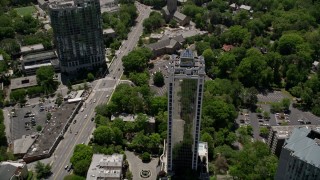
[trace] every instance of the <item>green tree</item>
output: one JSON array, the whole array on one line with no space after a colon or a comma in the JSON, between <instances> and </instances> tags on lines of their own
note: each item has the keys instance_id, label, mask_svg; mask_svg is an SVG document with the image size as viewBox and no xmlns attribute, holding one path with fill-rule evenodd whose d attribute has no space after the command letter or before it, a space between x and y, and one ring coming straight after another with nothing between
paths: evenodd
<instances>
[{"instance_id":1,"label":"green tree","mask_svg":"<svg viewBox=\"0 0 320 180\"><path fill-rule=\"evenodd\" d=\"M206 132L207 133L202 134L201 137L201 141L209 143L208 144L208 151L210 155L213 151L214 143L214 142L213 138L210 134Z\"/></svg>"},{"instance_id":2,"label":"green tree","mask_svg":"<svg viewBox=\"0 0 320 180\"><path fill-rule=\"evenodd\" d=\"M122 62L123 60L124 71L127 75L128 74L131 72L143 72L147 66L149 59L152 55L151 51L149 49L145 48L139 48L139 49L132 51L126 56L123 57Z\"/></svg>"},{"instance_id":3,"label":"green tree","mask_svg":"<svg viewBox=\"0 0 320 180\"><path fill-rule=\"evenodd\" d=\"M156 97L152 97L150 104L150 113L153 115L155 115L159 113L159 112L163 112L167 110L167 97L165 96L154 96Z\"/></svg>"},{"instance_id":4,"label":"green tree","mask_svg":"<svg viewBox=\"0 0 320 180\"><path fill-rule=\"evenodd\" d=\"M39 133L42 129L42 126L40 125L39 124L36 128L36 129Z\"/></svg>"},{"instance_id":5,"label":"green tree","mask_svg":"<svg viewBox=\"0 0 320 180\"><path fill-rule=\"evenodd\" d=\"M92 82L94 79L94 75L92 73L88 73L87 76L87 80L88 82Z\"/></svg>"},{"instance_id":6,"label":"green tree","mask_svg":"<svg viewBox=\"0 0 320 180\"><path fill-rule=\"evenodd\" d=\"M134 122L135 126L135 131L138 132L142 131L146 131L147 127L149 122L148 123L148 119L147 115L143 114L138 114L138 116L136 118Z\"/></svg>"},{"instance_id":7,"label":"green tree","mask_svg":"<svg viewBox=\"0 0 320 180\"><path fill-rule=\"evenodd\" d=\"M150 162L151 158L149 153L148 152L144 152L141 156L142 161L145 162Z\"/></svg>"},{"instance_id":8,"label":"green tree","mask_svg":"<svg viewBox=\"0 0 320 180\"><path fill-rule=\"evenodd\" d=\"M55 103L59 106L62 104L63 100L62 94L61 93L57 93L56 103L55 101Z\"/></svg>"},{"instance_id":9,"label":"green tree","mask_svg":"<svg viewBox=\"0 0 320 180\"><path fill-rule=\"evenodd\" d=\"M270 130L266 127L260 127L260 135L264 137L268 137L269 131Z\"/></svg>"},{"instance_id":10,"label":"green tree","mask_svg":"<svg viewBox=\"0 0 320 180\"><path fill-rule=\"evenodd\" d=\"M51 120L52 116L52 115L49 111L46 115L47 120Z\"/></svg>"},{"instance_id":11,"label":"green tree","mask_svg":"<svg viewBox=\"0 0 320 180\"><path fill-rule=\"evenodd\" d=\"M144 31L146 33L150 33L159 28L165 24L165 22L162 15L160 13L153 11L152 13L151 11L149 18L145 19L143 23Z\"/></svg>"},{"instance_id":12,"label":"green tree","mask_svg":"<svg viewBox=\"0 0 320 180\"><path fill-rule=\"evenodd\" d=\"M196 44L196 50L198 54L203 54L204 51L208 49L211 49L210 44L209 42L199 41L200 42L196 42L195 46Z\"/></svg>"},{"instance_id":13,"label":"green tree","mask_svg":"<svg viewBox=\"0 0 320 180\"><path fill-rule=\"evenodd\" d=\"M93 154L92 148L89 146L81 144L77 144L75 148L72 156L70 160L74 168L74 173L81 176L85 176L89 168Z\"/></svg>"},{"instance_id":14,"label":"green tree","mask_svg":"<svg viewBox=\"0 0 320 180\"><path fill-rule=\"evenodd\" d=\"M203 104L203 115L212 118L214 121L214 127L218 129L220 128L233 126L232 125L232 124L237 115L237 111L236 113L234 106L232 104L228 104L221 100L211 100L207 99L209 100L205 100Z\"/></svg>"},{"instance_id":15,"label":"green tree","mask_svg":"<svg viewBox=\"0 0 320 180\"><path fill-rule=\"evenodd\" d=\"M154 74L153 79L154 85L159 86L157 87L162 87L164 84L164 77L161 71L158 71Z\"/></svg>"},{"instance_id":16,"label":"green tree","mask_svg":"<svg viewBox=\"0 0 320 180\"><path fill-rule=\"evenodd\" d=\"M292 54L297 52L297 47L298 45L303 43L304 41L301 36L295 33L288 33L290 34L286 34L282 35L280 39L279 40L279 52L283 55L287 55Z\"/></svg>"},{"instance_id":17,"label":"green tree","mask_svg":"<svg viewBox=\"0 0 320 180\"><path fill-rule=\"evenodd\" d=\"M204 50L202 54L203 58L204 57L206 68L207 72L210 68L211 69L212 66L215 61L215 56L211 48Z\"/></svg>"},{"instance_id":18,"label":"green tree","mask_svg":"<svg viewBox=\"0 0 320 180\"><path fill-rule=\"evenodd\" d=\"M94 138L94 140L95 142L101 145L106 144L112 144L113 140L115 135L113 129L110 127L104 126L100 126L96 129L95 130L93 134Z\"/></svg>"},{"instance_id":19,"label":"green tree","mask_svg":"<svg viewBox=\"0 0 320 180\"><path fill-rule=\"evenodd\" d=\"M54 92L57 88L57 81L56 83L53 79L54 75L54 70L52 66L44 66L37 69L36 74L38 84L43 88L46 94L49 94Z\"/></svg>"},{"instance_id":20,"label":"green tree","mask_svg":"<svg viewBox=\"0 0 320 180\"><path fill-rule=\"evenodd\" d=\"M291 103L289 98L283 98L281 101L282 106L284 110L289 110L290 105Z\"/></svg>"},{"instance_id":21,"label":"green tree","mask_svg":"<svg viewBox=\"0 0 320 180\"><path fill-rule=\"evenodd\" d=\"M37 172L37 177L38 179L47 178L51 173L51 168L50 164L45 164L39 161L38 161L35 166L36 174Z\"/></svg>"},{"instance_id":22,"label":"green tree","mask_svg":"<svg viewBox=\"0 0 320 180\"><path fill-rule=\"evenodd\" d=\"M153 134L149 135L149 142L147 146L150 151L154 153L158 153L159 147L161 144L162 143L160 134L156 133L151 133Z\"/></svg>"},{"instance_id":23,"label":"green tree","mask_svg":"<svg viewBox=\"0 0 320 180\"><path fill-rule=\"evenodd\" d=\"M135 85L140 86L147 85L149 80L149 75L145 72L141 72L143 73L131 73L129 74L129 78Z\"/></svg>"}]
</instances>

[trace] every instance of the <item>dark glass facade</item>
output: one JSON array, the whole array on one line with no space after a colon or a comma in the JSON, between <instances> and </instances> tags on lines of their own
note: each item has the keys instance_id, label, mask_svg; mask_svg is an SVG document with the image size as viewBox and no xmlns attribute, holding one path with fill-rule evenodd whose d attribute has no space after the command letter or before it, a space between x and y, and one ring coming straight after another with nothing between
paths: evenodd
<instances>
[{"instance_id":1,"label":"dark glass facade","mask_svg":"<svg viewBox=\"0 0 320 180\"><path fill-rule=\"evenodd\" d=\"M49 5L51 22L54 34L54 40L57 47L58 56L60 61L61 71L70 73L75 72L83 68L91 69L105 65L105 56L103 38L103 32L99 0L75 0L73 1L56 2Z\"/></svg>"},{"instance_id":2,"label":"dark glass facade","mask_svg":"<svg viewBox=\"0 0 320 180\"><path fill-rule=\"evenodd\" d=\"M168 153L167 154L167 169L170 174L174 174L176 178L184 179L187 175L186 170L188 172L197 170L198 162L198 147L200 135L201 113L202 106L203 88L205 76L205 68L204 59L201 57L194 57L193 52L189 50L185 50L178 56L173 55L171 58L171 65L168 70L169 72L168 101L168 123L167 146Z\"/></svg>"}]
</instances>

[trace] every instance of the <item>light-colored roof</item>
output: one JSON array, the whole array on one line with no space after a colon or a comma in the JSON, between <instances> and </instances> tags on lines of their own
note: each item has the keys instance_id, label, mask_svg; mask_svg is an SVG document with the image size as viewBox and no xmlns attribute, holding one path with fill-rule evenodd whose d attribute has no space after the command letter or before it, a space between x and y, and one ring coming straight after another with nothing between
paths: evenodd
<instances>
[{"instance_id":1,"label":"light-colored roof","mask_svg":"<svg viewBox=\"0 0 320 180\"><path fill-rule=\"evenodd\" d=\"M240 9L249 10L247 11L251 10L251 6L243 5L242 6L241 4Z\"/></svg>"},{"instance_id":2,"label":"light-colored roof","mask_svg":"<svg viewBox=\"0 0 320 180\"><path fill-rule=\"evenodd\" d=\"M183 14L178 11L175 11L174 16L173 14L174 18L175 18L180 21L182 21L186 19L187 17L187 16Z\"/></svg>"},{"instance_id":3,"label":"light-colored roof","mask_svg":"<svg viewBox=\"0 0 320 180\"><path fill-rule=\"evenodd\" d=\"M121 154L106 155L100 154L94 154L92 158L92 161L88 170L87 176L86 180L95 180L99 178L107 178L105 179L112 178L121 178L123 159L123 155Z\"/></svg>"},{"instance_id":4,"label":"light-colored roof","mask_svg":"<svg viewBox=\"0 0 320 180\"><path fill-rule=\"evenodd\" d=\"M22 138L18 139L14 141L14 154L23 154L27 153L28 150L31 146L35 140L35 138L33 138L29 135L23 135Z\"/></svg>"},{"instance_id":5,"label":"light-colored roof","mask_svg":"<svg viewBox=\"0 0 320 180\"><path fill-rule=\"evenodd\" d=\"M159 38L163 37L163 34L157 33L159 34L151 33L150 38L157 39L161 39Z\"/></svg>"},{"instance_id":6,"label":"light-colored roof","mask_svg":"<svg viewBox=\"0 0 320 180\"><path fill-rule=\"evenodd\" d=\"M43 50L44 48L44 46L40 43L41 44L37 44L26 46L21 46L20 49L21 53L25 53L27 52L39 50Z\"/></svg>"},{"instance_id":7,"label":"light-colored roof","mask_svg":"<svg viewBox=\"0 0 320 180\"><path fill-rule=\"evenodd\" d=\"M318 61L314 61L313 63L314 64L312 65L317 67L319 64L319 62Z\"/></svg>"},{"instance_id":8,"label":"light-colored roof","mask_svg":"<svg viewBox=\"0 0 320 180\"><path fill-rule=\"evenodd\" d=\"M104 29L103 32L103 34L112 34L116 32L111 28L107 28L109 29Z\"/></svg>"},{"instance_id":9,"label":"light-colored roof","mask_svg":"<svg viewBox=\"0 0 320 180\"><path fill-rule=\"evenodd\" d=\"M317 141L314 139L307 137L311 131L311 129L309 128L295 128L292 133L290 137L286 142L284 146L284 148L288 149L292 151L292 155L300 159L301 160L313 165L316 167L320 167L320 155L319 157L320 151L320 147Z\"/></svg>"},{"instance_id":10,"label":"light-colored roof","mask_svg":"<svg viewBox=\"0 0 320 180\"><path fill-rule=\"evenodd\" d=\"M127 114L122 114L118 116L117 117L113 115L111 116L111 120L112 122L115 118L119 118L126 122L134 122L136 117L137 117L137 115ZM151 123L155 123L155 118L151 116L148 116L148 122Z\"/></svg>"},{"instance_id":11,"label":"light-colored roof","mask_svg":"<svg viewBox=\"0 0 320 180\"><path fill-rule=\"evenodd\" d=\"M49 62L50 63L44 63L40 64L30 65L24 66L24 68L25 70L38 68L46 66L50 66L53 64Z\"/></svg>"},{"instance_id":12,"label":"light-colored roof","mask_svg":"<svg viewBox=\"0 0 320 180\"><path fill-rule=\"evenodd\" d=\"M12 79L11 80L11 84L10 86L12 90L17 89L29 87L36 86L37 84L36 76L26 76L28 77L23 77Z\"/></svg>"},{"instance_id":13,"label":"light-colored roof","mask_svg":"<svg viewBox=\"0 0 320 180\"><path fill-rule=\"evenodd\" d=\"M235 8L236 6L235 2L234 4L233 2L230 6L230 7Z\"/></svg>"},{"instance_id":14,"label":"light-colored roof","mask_svg":"<svg viewBox=\"0 0 320 180\"><path fill-rule=\"evenodd\" d=\"M45 24L44 27L44 29L48 30L52 28L51 25L47 24Z\"/></svg>"},{"instance_id":15,"label":"light-colored roof","mask_svg":"<svg viewBox=\"0 0 320 180\"><path fill-rule=\"evenodd\" d=\"M198 155L201 156L207 156L208 152L208 146L207 142L199 142L198 147Z\"/></svg>"},{"instance_id":16,"label":"light-colored roof","mask_svg":"<svg viewBox=\"0 0 320 180\"><path fill-rule=\"evenodd\" d=\"M2 54L0 54L0 61L3 61L4 59Z\"/></svg>"}]
</instances>

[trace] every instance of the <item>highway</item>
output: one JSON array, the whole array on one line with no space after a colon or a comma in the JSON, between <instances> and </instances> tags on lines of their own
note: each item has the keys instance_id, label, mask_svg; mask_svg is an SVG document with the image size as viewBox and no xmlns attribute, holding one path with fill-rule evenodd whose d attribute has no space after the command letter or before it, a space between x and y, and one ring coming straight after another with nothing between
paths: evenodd
<instances>
[{"instance_id":1,"label":"highway","mask_svg":"<svg viewBox=\"0 0 320 180\"><path fill-rule=\"evenodd\" d=\"M119 52L117 56L112 63L109 68L110 73L104 78L98 80L92 83L92 92L86 101L83 106L84 108L83 112L79 112L75 117L76 123L71 124L68 130L65 134L64 139L60 143L53 154L52 173L53 173L49 179L60 180L70 173L63 168L67 165L70 165L70 159L73 153L74 147L78 144L84 143L87 144L92 133L95 127L95 123L90 120L95 116L94 108L98 105L107 102L111 97L113 92L119 82L121 77L123 73L122 60L121 62L122 57L128 54L136 45L139 39L142 34L143 29L142 24L144 19L148 18L151 11L151 8L136 2L135 4L139 12L139 16L137 17L136 24L128 35L128 40L124 41L118 52ZM110 97L107 98L108 94Z\"/></svg>"}]
</instances>

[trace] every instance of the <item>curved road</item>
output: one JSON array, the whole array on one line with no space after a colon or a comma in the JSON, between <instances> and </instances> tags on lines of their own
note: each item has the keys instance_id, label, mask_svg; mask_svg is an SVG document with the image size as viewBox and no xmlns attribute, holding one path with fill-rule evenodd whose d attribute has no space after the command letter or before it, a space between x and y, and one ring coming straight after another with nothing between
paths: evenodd
<instances>
[{"instance_id":1,"label":"curved road","mask_svg":"<svg viewBox=\"0 0 320 180\"><path fill-rule=\"evenodd\" d=\"M123 73L122 62L121 60L123 56L127 55L136 45L139 39L142 34L143 27L142 26L143 20L148 17L151 11L150 7L137 3L136 2L136 6L139 12L136 25L132 29L132 30L128 35L128 40L125 40L119 50L118 56L115 59L109 68L110 73L104 78L100 79L93 83L94 84L93 90L89 97L86 101L84 107L84 111L77 114L75 118L78 122L71 124L68 130L65 134L64 139L62 140L53 154L52 171L52 175L49 179L59 180L63 179L66 175L70 174L63 168L67 165L70 165L70 159L73 153L74 147L78 144L84 143L88 143L91 135L95 127L95 123L90 120L95 116L94 110L97 105L105 102L108 100L107 95L111 96L115 88L119 82L121 77Z\"/></svg>"}]
</instances>

